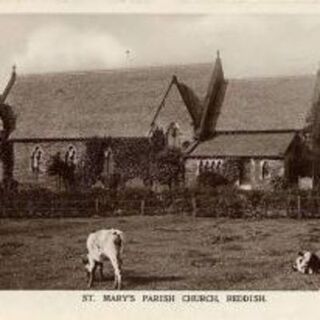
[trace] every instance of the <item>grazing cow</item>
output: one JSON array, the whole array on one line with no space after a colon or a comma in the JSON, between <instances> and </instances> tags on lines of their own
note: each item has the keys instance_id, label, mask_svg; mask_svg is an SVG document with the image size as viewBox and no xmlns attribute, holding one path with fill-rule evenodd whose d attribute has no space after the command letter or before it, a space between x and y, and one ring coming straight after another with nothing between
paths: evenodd
<instances>
[{"instance_id":1,"label":"grazing cow","mask_svg":"<svg viewBox=\"0 0 320 320\"><path fill-rule=\"evenodd\" d=\"M87 239L87 246L88 254L83 260L87 273L88 277L88 287L91 288L94 280L96 268L99 267L101 277L103 278L103 260L109 259L111 263L114 270L114 289L121 289L121 280L122 254L124 241L123 232L119 230L113 229L106 230L100 230L90 234Z\"/></svg>"},{"instance_id":2,"label":"grazing cow","mask_svg":"<svg viewBox=\"0 0 320 320\"><path fill-rule=\"evenodd\" d=\"M320 271L320 252L316 252L316 253L308 251L303 251L305 252L299 252L296 260L294 265L293 266L293 270L304 274L308 274L319 273Z\"/></svg>"}]
</instances>

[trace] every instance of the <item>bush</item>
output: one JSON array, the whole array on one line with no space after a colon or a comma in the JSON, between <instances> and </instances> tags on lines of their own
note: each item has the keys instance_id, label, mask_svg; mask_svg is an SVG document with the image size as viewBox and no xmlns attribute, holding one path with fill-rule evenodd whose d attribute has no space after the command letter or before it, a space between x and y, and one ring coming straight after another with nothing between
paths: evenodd
<instances>
[{"instance_id":1,"label":"bush","mask_svg":"<svg viewBox=\"0 0 320 320\"><path fill-rule=\"evenodd\" d=\"M141 200L145 200L145 214L163 214L167 213L184 214L192 212L192 199L196 199L197 207L197 215L201 217L255 218L268 217L279 217L283 216L297 218L297 208L298 196L300 196L301 207L304 218L319 217L319 203L317 193L293 189L282 191L242 191L229 186L222 186L217 188L176 189L172 192L157 193L141 188L129 188L114 192L103 189L92 189L86 192L67 191L58 193L45 189L40 188L25 190L19 190L8 193L4 191L0 192L0 199L2 206L0 213L4 217L56 217L91 216L99 214L103 216L140 214ZM96 205L96 199L98 199L98 212Z\"/></svg>"},{"instance_id":2,"label":"bush","mask_svg":"<svg viewBox=\"0 0 320 320\"><path fill-rule=\"evenodd\" d=\"M247 218L276 217L284 216L293 217L297 217L297 196L300 195L302 199L308 199L315 195L310 192L293 189L278 191L243 191L230 186L222 186L217 188L200 188L193 190L193 193L197 199L199 216L209 216L214 217L221 216L235 218ZM306 206L311 203L314 207L314 201L308 200L302 201L302 206Z\"/></svg>"},{"instance_id":3,"label":"bush","mask_svg":"<svg viewBox=\"0 0 320 320\"><path fill-rule=\"evenodd\" d=\"M229 184L229 182L226 178L219 174L215 172L203 172L201 173L200 173L197 179L197 182L199 186L207 186L211 187L224 186Z\"/></svg>"},{"instance_id":4,"label":"bush","mask_svg":"<svg viewBox=\"0 0 320 320\"><path fill-rule=\"evenodd\" d=\"M53 156L51 157L50 162L48 168L48 172L49 176L57 176L63 183L66 190L70 190L68 189L73 188L76 186L75 175L75 168L76 168L74 164L69 164L65 161L61 159L60 151Z\"/></svg>"},{"instance_id":5,"label":"bush","mask_svg":"<svg viewBox=\"0 0 320 320\"><path fill-rule=\"evenodd\" d=\"M167 185L171 191L173 186L178 187L183 178L184 170L184 165L181 150L174 148L167 148L157 154L155 158L155 172L152 174L155 180L162 185Z\"/></svg>"}]
</instances>

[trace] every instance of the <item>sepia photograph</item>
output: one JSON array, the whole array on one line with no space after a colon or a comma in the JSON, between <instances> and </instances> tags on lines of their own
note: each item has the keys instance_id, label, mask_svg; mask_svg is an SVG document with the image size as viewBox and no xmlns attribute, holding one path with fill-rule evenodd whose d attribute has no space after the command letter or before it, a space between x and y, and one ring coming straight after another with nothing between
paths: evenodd
<instances>
[{"instance_id":1,"label":"sepia photograph","mask_svg":"<svg viewBox=\"0 0 320 320\"><path fill-rule=\"evenodd\" d=\"M320 73L319 14L253 13L188 14L96 13L0 13L1 40L0 45L0 120L1 135L0 160L0 290L163 290L183 290L314 291L320 288Z\"/></svg>"}]
</instances>

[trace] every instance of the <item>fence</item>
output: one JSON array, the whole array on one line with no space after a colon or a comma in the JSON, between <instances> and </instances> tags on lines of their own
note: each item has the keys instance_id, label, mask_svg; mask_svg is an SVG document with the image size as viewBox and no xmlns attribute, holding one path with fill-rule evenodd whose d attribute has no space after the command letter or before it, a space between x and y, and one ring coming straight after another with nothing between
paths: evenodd
<instances>
[{"instance_id":1,"label":"fence","mask_svg":"<svg viewBox=\"0 0 320 320\"><path fill-rule=\"evenodd\" d=\"M0 217L4 218L9 217L23 218L28 217L77 217L104 216L154 215L175 214L194 217L219 217L242 218L266 218L287 217L300 219L305 218L320 218L320 197L295 195L277 196L275 195L271 198L249 199L240 194L236 194L231 196L221 195L207 196L201 195L187 195L183 197L163 197L121 198L102 195L93 195L84 197L68 198L56 196L43 198L41 197L4 197L0 201Z\"/></svg>"},{"instance_id":2,"label":"fence","mask_svg":"<svg viewBox=\"0 0 320 320\"><path fill-rule=\"evenodd\" d=\"M211 199L207 199L195 198L194 201L195 202L194 207L196 211L195 215L198 216L224 217L239 218L270 218L285 217L301 219L304 218L320 218L320 197L310 197L298 195L294 196L289 195L284 200L283 197L275 198L271 202L270 199L265 200L263 199L255 204L251 202L241 201L236 200L231 203L226 203L226 199L223 197L215 197Z\"/></svg>"},{"instance_id":3,"label":"fence","mask_svg":"<svg viewBox=\"0 0 320 320\"><path fill-rule=\"evenodd\" d=\"M4 218L11 217L23 218L24 217L86 217L98 215L99 216L119 216L142 215L159 215L175 213L179 213L188 214L189 209L187 204L181 199L175 199L169 204L165 201L152 198L138 199L111 199L107 197L95 197L80 199L68 199L56 197L49 199L39 199L33 198L25 199L4 199L0 200L0 217Z\"/></svg>"}]
</instances>

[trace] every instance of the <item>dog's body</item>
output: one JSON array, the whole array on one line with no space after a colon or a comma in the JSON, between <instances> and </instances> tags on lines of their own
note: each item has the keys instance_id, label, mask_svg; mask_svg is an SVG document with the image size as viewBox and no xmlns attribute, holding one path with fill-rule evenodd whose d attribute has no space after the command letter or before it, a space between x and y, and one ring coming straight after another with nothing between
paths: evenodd
<instances>
[{"instance_id":1,"label":"dog's body","mask_svg":"<svg viewBox=\"0 0 320 320\"><path fill-rule=\"evenodd\" d=\"M316 252L307 251L303 251L298 253L298 256L293 266L293 270L304 274L309 274L320 273L320 251Z\"/></svg>"},{"instance_id":2,"label":"dog's body","mask_svg":"<svg viewBox=\"0 0 320 320\"><path fill-rule=\"evenodd\" d=\"M83 260L89 278L88 285L89 289L92 285L94 280L95 272L96 268L99 267L101 277L103 277L103 264L104 260L109 259L113 267L115 275L115 280L114 284L115 288L120 289L121 285L121 276L122 258L123 244L124 240L122 231L114 229L109 229L107 230L100 230L96 232L89 234L87 241L87 248L88 252L87 256Z\"/></svg>"}]
</instances>

